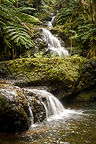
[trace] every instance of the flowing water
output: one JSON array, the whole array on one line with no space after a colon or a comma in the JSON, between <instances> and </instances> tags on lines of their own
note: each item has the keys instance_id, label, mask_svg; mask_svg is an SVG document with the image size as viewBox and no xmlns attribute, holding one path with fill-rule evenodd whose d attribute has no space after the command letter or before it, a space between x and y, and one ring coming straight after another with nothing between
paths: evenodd
<instances>
[{"instance_id":1,"label":"flowing water","mask_svg":"<svg viewBox=\"0 0 96 144\"><path fill-rule=\"evenodd\" d=\"M54 36L48 29L44 28L42 28L42 33L44 41L47 42L48 46L48 50L52 51L50 52L52 53L56 53L56 55L58 55L60 57L65 56L63 55L68 56L69 55L68 51L63 47L62 47L60 42L57 37ZM49 23L48 21L48 28L51 29L52 27L53 21L54 23L55 15Z\"/></svg>"},{"instance_id":2,"label":"flowing water","mask_svg":"<svg viewBox=\"0 0 96 144\"><path fill-rule=\"evenodd\" d=\"M46 98L46 101L42 102L45 106L46 110L48 114L45 116L47 117L46 120L41 123L37 124L32 124L32 125L29 130L21 134L12 135L6 134L0 135L0 144L96 144L96 103L90 104L91 105L87 105L82 109L65 109L58 99L56 98L50 93L44 90L41 90L33 89L33 91L36 95L37 94L41 95L41 100L42 98L42 96ZM51 113L48 112L51 111Z\"/></svg>"},{"instance_id":3,"label":"flowing water","mask_svg":"<svg viewBox=\"0 0 96 144\"><path fill-rule=\"evenodd\" d=\"M32 124L28 131L25 132L21 134L14 134L16 135L10 134L0 134L0 144L96 144L96 103L91 104L81 109L65 109L58 99L56 98L50 93L45 90L32 89L32 92L38 96L38 95L42 97L41 98L40 100L43 104L45 108L46 112L46 120L41 123L37 124L34 124L34 119L32 111L30 107L29 106L30 116ZM59 41L56 37L52 35L50 31L42 27L44 40L48 42L48 49L52 50L52 51L57 53L60 56L67 55L68 57L68 51L63 47L61 47L61 45ZM49 24L50 29L51 27L55 17L53 17L52 21ZM42 100L45 99L44 101Z\"/></svg>"},{"instance_id":4,"label":"flowing water","mask_svg":"<svg viewBox=\"0 0 96 144\"><path fill-rule=\"evenodd\" d=\"M48 25L48 27L50 30L53 26L54 20L56 16L53 16L51 21L49 21L47 27Z\"/></svg>"},{"instance_id":5,"label":"flowing water","mask_svg":"<svg viewBox=\"0 0 96 144\"><path fill-rule=\"evenodd\" d=\"M43 104L46 110L46 113L48 117L52 115L57 115L62 113L65 109L58 99L55 97L50 93L45 90L31 89L31 93L32 92L39 97L40 101L42 101ZM42 98L45 98L43 102L42 99Z\"/></svg>"}]
</instances>

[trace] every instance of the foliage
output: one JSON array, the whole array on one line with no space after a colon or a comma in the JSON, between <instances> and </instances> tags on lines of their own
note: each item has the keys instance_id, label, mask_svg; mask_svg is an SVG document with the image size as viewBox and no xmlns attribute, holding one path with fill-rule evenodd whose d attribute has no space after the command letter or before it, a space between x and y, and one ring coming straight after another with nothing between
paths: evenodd
<instances>
[{"instance_id":1,"label":"foliage","mask_svg":"<svg viewBox=\"0 0 96 144\"><path fill-rule=\"evenodd\" d=\"M4 27L5 33L9 39L13 41L15 43L17 44L15 45L22 47L20 46L25 46L26 50L27 49L32 46L32 44L29 34L28 34L26 29L20 25L21 26L17 25L19 26L15 25L17 26L13 25L12 25L10 26Z\"/></svg>"},{"instance_id":2,"label":"foliage","mask_svg":"<svg viewBox=\"0 0 96 144\"><path fill-rule=\"evenodd\" d=\"M82 49L82 52L86 51L88 57L96 55L96 21L96 4L95 2L91 0L92 1L86 0L85 1L79 0L72 0L74 1L68 0L59 0L59 2L57 2L57 9L59 9L59 13L57 14L56 21L56 25L59 26L60 26L61 32L62 33L69 37L73 46L77 46ZM61 5L61 9L60 7Z\"/></svg>"},{"instance_id":3,"label":"foliage","mask_svg":"<svg viewBox=\"0 0 96 144\"><path fill-rule=\"evenodd\" d=\"M26 21L28 23L37 23L39 22L38 19L35 18L27 14L23 13L23 11L25 7L21 8L16 8L14 5L16 1L14 0L3 0L5 1L1 1L0 8L0 39L2 42L0 44L0 52L3 52L5 55L8 54L8 59L18 57L21 53L22 52L26 49L28 49L32 47L33 46L33 42L29 33L30 28L29 30L24 22Z\"/></svg>"},{"instance_id":4,"label":"foliage","mask_svg":"<svg viewBox=\"0 0 96 144\"><path fill-rule=\"evenodd\" d=\"M28 13L29 14L33 13L34 10L35 12L35 8L29 7L25 7L27 6L23 7L19 7L18 10L20 12Z\"/></svg>"},{"instance_id":5,"label":"foliage","mask_svg":"<svg viewBox=\"0 0 96 144\"><path fill-rule=\"evenodd\" d=\"M43 56L43 52L41 50L39 53L35 53L34 56L37 58L42 58Z\"/></svg>"},{"instance_id":6,"label":"foliage","mask_svg":"<svg viewBox=\"0 0 96 144\"><path fill-rule=\"evenodd\" d=\"M52 2L49 0L46 1L42 0L28 0L30 1L24 0L1 0L0 3L0 42L1 40L0 47L0 55L7 57L2 59L2 56L0 56L0 59L4 60L9 59L20 57L20 56L24 51L25 53L27 49L31 49L34 45L32 38L33 38L33 31L32 27L30 28L29 24L41 24L41 22L36 18L32 15L35 15L42 11L45 15L45 11L44 9L48 9L43 5L49 6L47 5L52 4L53 0ZM45 8L42 10L42 6ZM39 16L41 16L40 13Z\"/></svg>"}]
</instances>

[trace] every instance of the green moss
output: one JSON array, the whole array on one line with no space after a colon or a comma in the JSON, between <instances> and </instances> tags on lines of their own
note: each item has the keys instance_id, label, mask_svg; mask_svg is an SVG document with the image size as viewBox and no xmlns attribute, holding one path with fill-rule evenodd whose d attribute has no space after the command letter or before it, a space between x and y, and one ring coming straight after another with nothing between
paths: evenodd
<instances>
[{"instance_id":1,"label":"green moss","mask_svg":"<svg viewBox=\"0 0 96 144\"><path fill-rule=\"evenodd\" d=\"M22 116L21 119L23 119L23 118L27 120L28 119L28 115L27 114L21 106L18 110L19 114L23 115Z\"/></svg>"},{"instance_id":2,"label":"green moss","mask_svg":"<svg viewBox=\"0 0 96 144\"><path fill-rule=\"evenodd\" d=\"M0 68L5 74L7 78L11 78L10 77L14 79L14 78L18 80L22 80L21 82L19 81L22 85L22 83L28 85L29 83L35 85L46 85L49 83L56 85L60 84L62 88L65 88L71 91L71 93L81 92L87 88L91 88L95 83L96 71L95 73L96 63L96 57L89 59L84 58L77 55L75 55L71 57L65 57L59 58L61 57L49 58L25 58L12 60L4 62L0 62L2 63ZM85 102L85 98L86 98L85 96L84 100ZM3 68L2 66L3 64Z\"/></svg>"},{"instance_id":3,"label":"green moss","mask_svg":"<svg viewBox=\"0 0 96 144\"><path fill-rule=\"evenodd\" d=\"M22 19L22 21L29 23L39 24L42 23L38 20L40 19L38 19L33 16L26 14L25 15L24 13L17 16L21 19Z\"/></svg>"}]
</instances>

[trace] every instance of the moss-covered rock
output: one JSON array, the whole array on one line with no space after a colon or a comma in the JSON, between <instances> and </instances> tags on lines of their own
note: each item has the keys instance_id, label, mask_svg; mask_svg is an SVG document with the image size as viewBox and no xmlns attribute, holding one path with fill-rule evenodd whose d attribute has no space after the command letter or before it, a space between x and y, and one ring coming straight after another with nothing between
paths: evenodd
<instances>
[{"instance_id":1,"label":"moss-covered rock","mask_svg":"<svg viewBox=\"0 0 96 144\"><path fill-rule=\"evenodd\" d=\"M50 91L58 97L63 97L69 95L71 95L78 92L85 91L83 90L92 88L92 86L96 84L96 57L93 58L88 60L88 59L83 58L76 55L73 56L68 58L69 57L58 58L60 57L50 58L32 58L34 59L29 58L17 59L8 61L0 62L0 77L9 79L14 80L16 85L18 85L22 87L26 85L28 86L31 85L35 86L37 85L48 86Z\"/></svg>"},{"instance_id":2,"label":"moss-covered rock","mask_svg":"<svg viewBox=\"0 0 96 144\"><path fill-rule=\"evenodd\" d=\"M96 85L96 57L92 57L94 58L88 60L84 63L81 63L80 66L80 72L79 77L77 83L78 83L76 87L78 90L79 91L80 90L81 91L85 88L90 88L90 89L94 86Z\"/></svg>"},{"instance_id":3,"label":"moss-covered rock","mask_svg":"<svg viewBox=\"0 0 96 144\"><path fill-rule=\"evenodd\" d=\"M80 61L84 61L84 59L79 57L67 58L62 58L56 57L58 58L36 58L30 59L32 58L26 58L13 60L2 62L0 62L0 76L3 77L19 80L21 80L23 83L28 84L30 83L34 85L46 85L49 83L56 84L57 84L57 86L59 81L62 85L62 87L64 87L68 89L73 89L74 87L74 85L78 78L79 73L79 69ZM18 81L18 85L19 83L21 81Z\"/></svg>"},{"instance_id":4,"label":"moss-covered rock","mask_svg":"<svg viewBox=\"0 0 96 144\"><path fill-rule=\"evenodd\" d=\"M31 123L30 116L29 108L28 106L28 102L26 98L23 94L20 88L7 83L8 82L0 81L0 132L20 132L24 131L28 129Z\"/></svg>"}]
</instances>

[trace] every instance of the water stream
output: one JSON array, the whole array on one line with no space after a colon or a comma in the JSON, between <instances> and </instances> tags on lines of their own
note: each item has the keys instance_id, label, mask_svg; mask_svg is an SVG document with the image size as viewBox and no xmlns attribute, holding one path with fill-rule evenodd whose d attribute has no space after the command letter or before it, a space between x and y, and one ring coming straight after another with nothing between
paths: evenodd
<instances>
[{"instance_id":1,"label":"water stream","mask_svg":"<svg viewBox=\"0 0 96 144\"><path fill-rule=\"evenodd\" d=\"M65 109L58 99L55 97L50 93L45 90L36 89L32 89L32 92L38 96L38 94L41 98L40 99L44 105L46 110L46 120L41 123L37 124L33 124L33 120L32 121L32 124L29 130L21 134L14 134L16 135L10 134L0 134L0 144L96 144L96 103L89 104L85 107L82 109ZM32 113L30 108L30 115L32 119L33 119L33 114ZM43 100L44 98L44 102Z\"/></svg>"},{"instance_id":2,"label":"water stream","mask_svg":"<svg viewBox=\"0 0 96 144\"><path fill-rule=\"evenodd\" d=\"M50 30L53 26L54 20L56 16L53 16L51 20L51 21L48 22L48 27Z\"/></svg>"},{"instance_id":3,"label":"water stream","mask_svg":"<svg viewBox=\"0 0 96 144\"><path fill-rule=\"evenodd\" d=\"M30 116L32 124L29 130L21 134L14 134L16 135L10 134L0 134L0 144L96 144L96 103L95 103L88 105L82 109L69 109L71 108L65 109L64 107L58 99L53 95L47 91L45 90L36 89L32 89L32 92L41 98L40 100L43 104L46 111L46 118L43 122L38 124L34 124L34 119L32 111L29 105ZM68 51L63 47L61 47L61 45L59 41L56 37L52 35L50 31L44 28L42 28L43 32L43 36L44 38L48 43L48 49L52 50L52 51L57 53L59 56L63 56L64 55L68 56ZM52 21L49 23L51 28L54 18L56 17L54 17Z\"/></svg>"},{"instance_id":4,"label":"water stream","mask_svg":"<svg viewBox=\"0 0 96 144\"><path fill-rule=\"evenodd\" d=\"M12 135L0 134L0 144L96 144L96 103L92 103L94 104L87 105L83 110L78 109L80 110L65 109L65 115L61 116L61 119L59 116L59 119L55 119L55 117L50 119L43 122L41 124L33 125L33 127L26 132L25 132L21 134Z\"/></svg>"},{"instance_id":5,"label":"water stream","mask_svg":"<svg viewBox=\"0 0 96 144\"><path fill-rule=\"evenodd\" d=\"M70 116L75 114L76 115L82 115L82 111L81 110L79 111L69 109L65 109L64 107L58 99L53 95L46 90L35 89L31 89L32 94L33 92L38 98L39 96L40 102L41 100L45 108L46 112L46 119L47 123L49 121L56 121L61 120L65 117L70 117ZM32 118L33 120L33 116L32 114Z\"/></svg>"},{"instance_id":6,"label":"water stream","mask_svg":"<svg viewBox=\"0 0 96 144\"><path fill-rule=\"evenodd\" d=\"M57 37L52 34L48 29L44 28L42 28L42 31L43 39L48 45L48 50L52 51L50 52L52 53L56 53L56 55L58 55L60 57L65 56L63 55L68 56L69 55L68 51L63 47L62 47L60 42ZM51 29L52 27L53 22L55 18L55 15L49 23L48 21L48 28Z\"/></svg>"}]
</instances>

